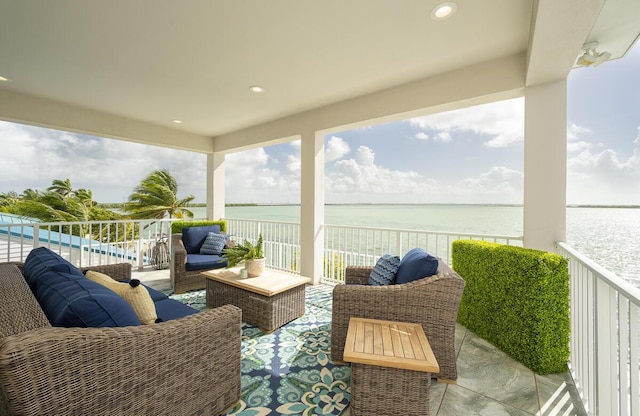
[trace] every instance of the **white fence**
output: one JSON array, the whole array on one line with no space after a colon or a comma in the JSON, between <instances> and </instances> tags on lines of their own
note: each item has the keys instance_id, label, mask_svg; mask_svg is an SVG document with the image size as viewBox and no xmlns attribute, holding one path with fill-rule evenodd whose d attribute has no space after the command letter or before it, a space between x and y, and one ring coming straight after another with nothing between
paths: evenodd
<instances>
[{"instance_id":1,"label":"white fence","mask_svg":"<svg viewBox=\"0 0 640 416\"><path fill-rule=\"evenodd\" d=\"M37 247L44 246L57 253L78 267L127 262L140 269L153 263L155 250L160 243L169 244L170 220L138 221L126 220L124 221L101 221L57 223L22 223L0 224L0 262L11 261L24 261L31 250Z\"/></svg>"},{"instance_id":2,"label":"white fence","mask_svg":"<svg viewBox=\"0 0 640 416\"><path fill-rule=\"evenodd\" d=\"M569 259L571 298L571 322L570 369L589 415L640 415L640 290L592 261L564 243L558 243L562 255Z\"/></svg>"},{"instance_id":3,"label":"white fence","mask_svg":"<svg viewBox=\"0 0 640 416\"><path fill-rule=\"evenodd\" d=\"M344 267L348 265L374 265L377 258L386 253L401 255L413 247L420 247L450 263L451 243L458 239L477 239L514 245L522 246L522 237L434 232L410 230L328 225L324 225L324 252L322 281L334 283L344 282ZM270 267L299 274L300 228L299 223L236 219L227 219L227 229L238 242L247 239L254 242L258 235L262 234L265 244L266 264Z\"/></svg>"}]
</instances>

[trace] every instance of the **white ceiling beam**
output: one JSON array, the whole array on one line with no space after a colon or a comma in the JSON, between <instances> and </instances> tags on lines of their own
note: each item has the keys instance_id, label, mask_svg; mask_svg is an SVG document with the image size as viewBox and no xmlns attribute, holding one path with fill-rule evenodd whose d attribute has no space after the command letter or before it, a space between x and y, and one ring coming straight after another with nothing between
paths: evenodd
<instances>
[{"instance_id":1,"label":"white ceiling beam","mask_svg":"<svg viewBox=\"0 0 640 416\"><path fill-rule=\"evenodd\" d=\"M524 87L525 54L523 53L472 66L375 92L362 96L258 125L245 129L215 137L215 152L227 152L243 150L253 147L285 141L297 136L304 131L321 131L325 132L346 130L369 125L398 120L516 97L523 95Z\"/></svg>"},{"instance_id":2,"label":"white ceiling beam","mask_svg":"<svg viewBox=\"0 0 640 416\"><path fill-rule=\"evenodd\" d=\"M530 86L555 81L566 78L571 70L582 47L597 19L606 0L535 0L533 7L530 42L528 50L527 64L526 85Z\"/></svg>"},{"instance_id":3,"label":"white ceiling beam","mask_svg":"<svg viewBox=\"0 0 640 416\"><path fill-rule=\"evenodd\" d=\"M150 145L160 146L203 153L211 153L213 149L213 138L203 136L140 121L43 98L20 93L6 89L0 89L0 119L7 121L109 138L130 141Z\"/></svg>"}]
</instances>

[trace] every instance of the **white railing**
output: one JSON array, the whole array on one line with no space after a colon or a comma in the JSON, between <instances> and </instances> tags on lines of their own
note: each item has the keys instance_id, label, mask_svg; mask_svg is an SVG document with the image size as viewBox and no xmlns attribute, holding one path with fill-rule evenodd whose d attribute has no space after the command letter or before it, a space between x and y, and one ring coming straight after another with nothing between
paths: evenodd
<instances>
[{"instance_id":1,"label":"white railing","mask_svg":"<svg viewBox=\"0 0 640 416\"><path fill-rule=\"evenodd\" d=\"M327 282L338 283L344 282L344 269L346 265L361 266L373 266L382 254L402 255L414 247L419 247L451 264L451 245L453 241L460 239L474 239L513 245L522 246L523 238L516 236L499 236L445 232L437 232L402 229L393 229L329 225L324 225L325 242L324 259L324 272L323 281Z\"/></svg>"},{"instance_id":2,"label":"white railing","mask_svg":"<svg viewBox=\"0 0 640 416\"><path fill-rule=\"evenodd\" d=\"M254 244L260 234L263 235L266 266L271 268L295 273L299 273L300 233L300 224L291 222L251 220L241 219L225 219L227 222L227 230L230 235L230 238L238 242L249 240Z\"/></svg>"},{"instance_id":3,"label":"white railing","mask_svg":"<svg viewBox=\"0 0 640 416\"><path fill-rule=\"evenodd\" d=\"M11 261L23 262L32 249L43 246L57 253L78 267L127 262L140 269L150 264L155 246L162 242L170 245L170 239L166 238L169 233L171 220L124 220L120 221L106 221L39 223L10 223L0 224L0 262Z\"/></svg>"},{"instance_id":4,"label":"white railing","mask_svg":"<svg viewBox=\"0 0 640 416\"><path fill-rule=\"evenodd\" d=\"M571 298L571 307L570 370L589 415L623 415L640 416L640 290L592 261L563 242L558 244L562 254L569 259Z\"/></svg>"},{"instance_id":5,"label":"white railing","mask_svg":"<svg viewBox=\"0 0 640 416\"><path fill-rule=\"evenodd\" d=\"M453 233L381 228L324 225L324 242L323 275L321 281L329 283L337 283L344 282L344 266L349 265L373 266L378 258L385 253L401 255L413 247L420 247L450 263L452 242L459 239L476 239L513 245L522 246L523 237L513 236L495 236L475 234ZM299 243L300 227L298 223L227 218L227 230L236 241L248 240L255 242L258 235L262 233L265 244L266 266L299 274L299 258L300 248Z\"/></svg>"}]
</instances>

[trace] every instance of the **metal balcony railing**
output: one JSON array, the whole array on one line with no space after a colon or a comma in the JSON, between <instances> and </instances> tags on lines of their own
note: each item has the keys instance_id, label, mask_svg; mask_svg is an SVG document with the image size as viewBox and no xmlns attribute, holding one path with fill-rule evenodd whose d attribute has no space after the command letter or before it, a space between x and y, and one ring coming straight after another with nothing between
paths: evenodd
<instances>
[{"instance_id":1,"label":"metal balcony railing","mask_svg":"<svg viewBox=\"0 0 640 416\"><path fill-rule=\"evenodd\" d=\"M640 415L640 290L594 262L561 241L558 245L562 255L569 259L571 300L570 304L571 322L570 355L569 367L588 414L593 415Z\"/></svg>"}]
</instances>

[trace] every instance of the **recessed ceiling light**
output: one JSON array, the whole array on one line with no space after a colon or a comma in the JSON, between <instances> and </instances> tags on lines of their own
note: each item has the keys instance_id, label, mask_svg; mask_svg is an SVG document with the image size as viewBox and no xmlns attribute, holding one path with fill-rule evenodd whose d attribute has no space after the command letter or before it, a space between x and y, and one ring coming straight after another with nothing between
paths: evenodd
<instances>
[{"instance_id":1,"label":"recessed ceiling light","mask_svg":"<svg viewBox=\"0 0 640 416\"><path fill-rule=\"evenodd\" d=\"M184 123L180 120L176 119L172 121L174 122L173 123L177 124L181 124Z\"/></svg>"},{"instance_id":2,"label":"recessed ceiling light","mask_svg":"<svg viewBox=\"0 0 640 416\"><path fill-rule=\"evenodd\" d=\"M431 15L432 20L444 20L452 16L456 12L457 8L457 4L453 2L446 2L438 5L432 10Z\"/></svg>"},{"instance_id":3,"label":"recessed ceiling light","mask_svg":"<svg viewBox=\"0 0 640 416\"><path fill-rule=\"evenodd\" d=\"M10 79L3 76L0 76L0 82L10 82Z\"/></svg>"},{"instance_id":4,"label":"recessed ceiling light","mask_svg":"<svg viewBox=\"0 0 640 416\"><path fill-rule=\"evenodd\" d=\"M249 89L251 92L258 93L264 92L264 88L262 86L256 85L252 85L254 86L249 87Z\"/></svg>"}]
</instances>

